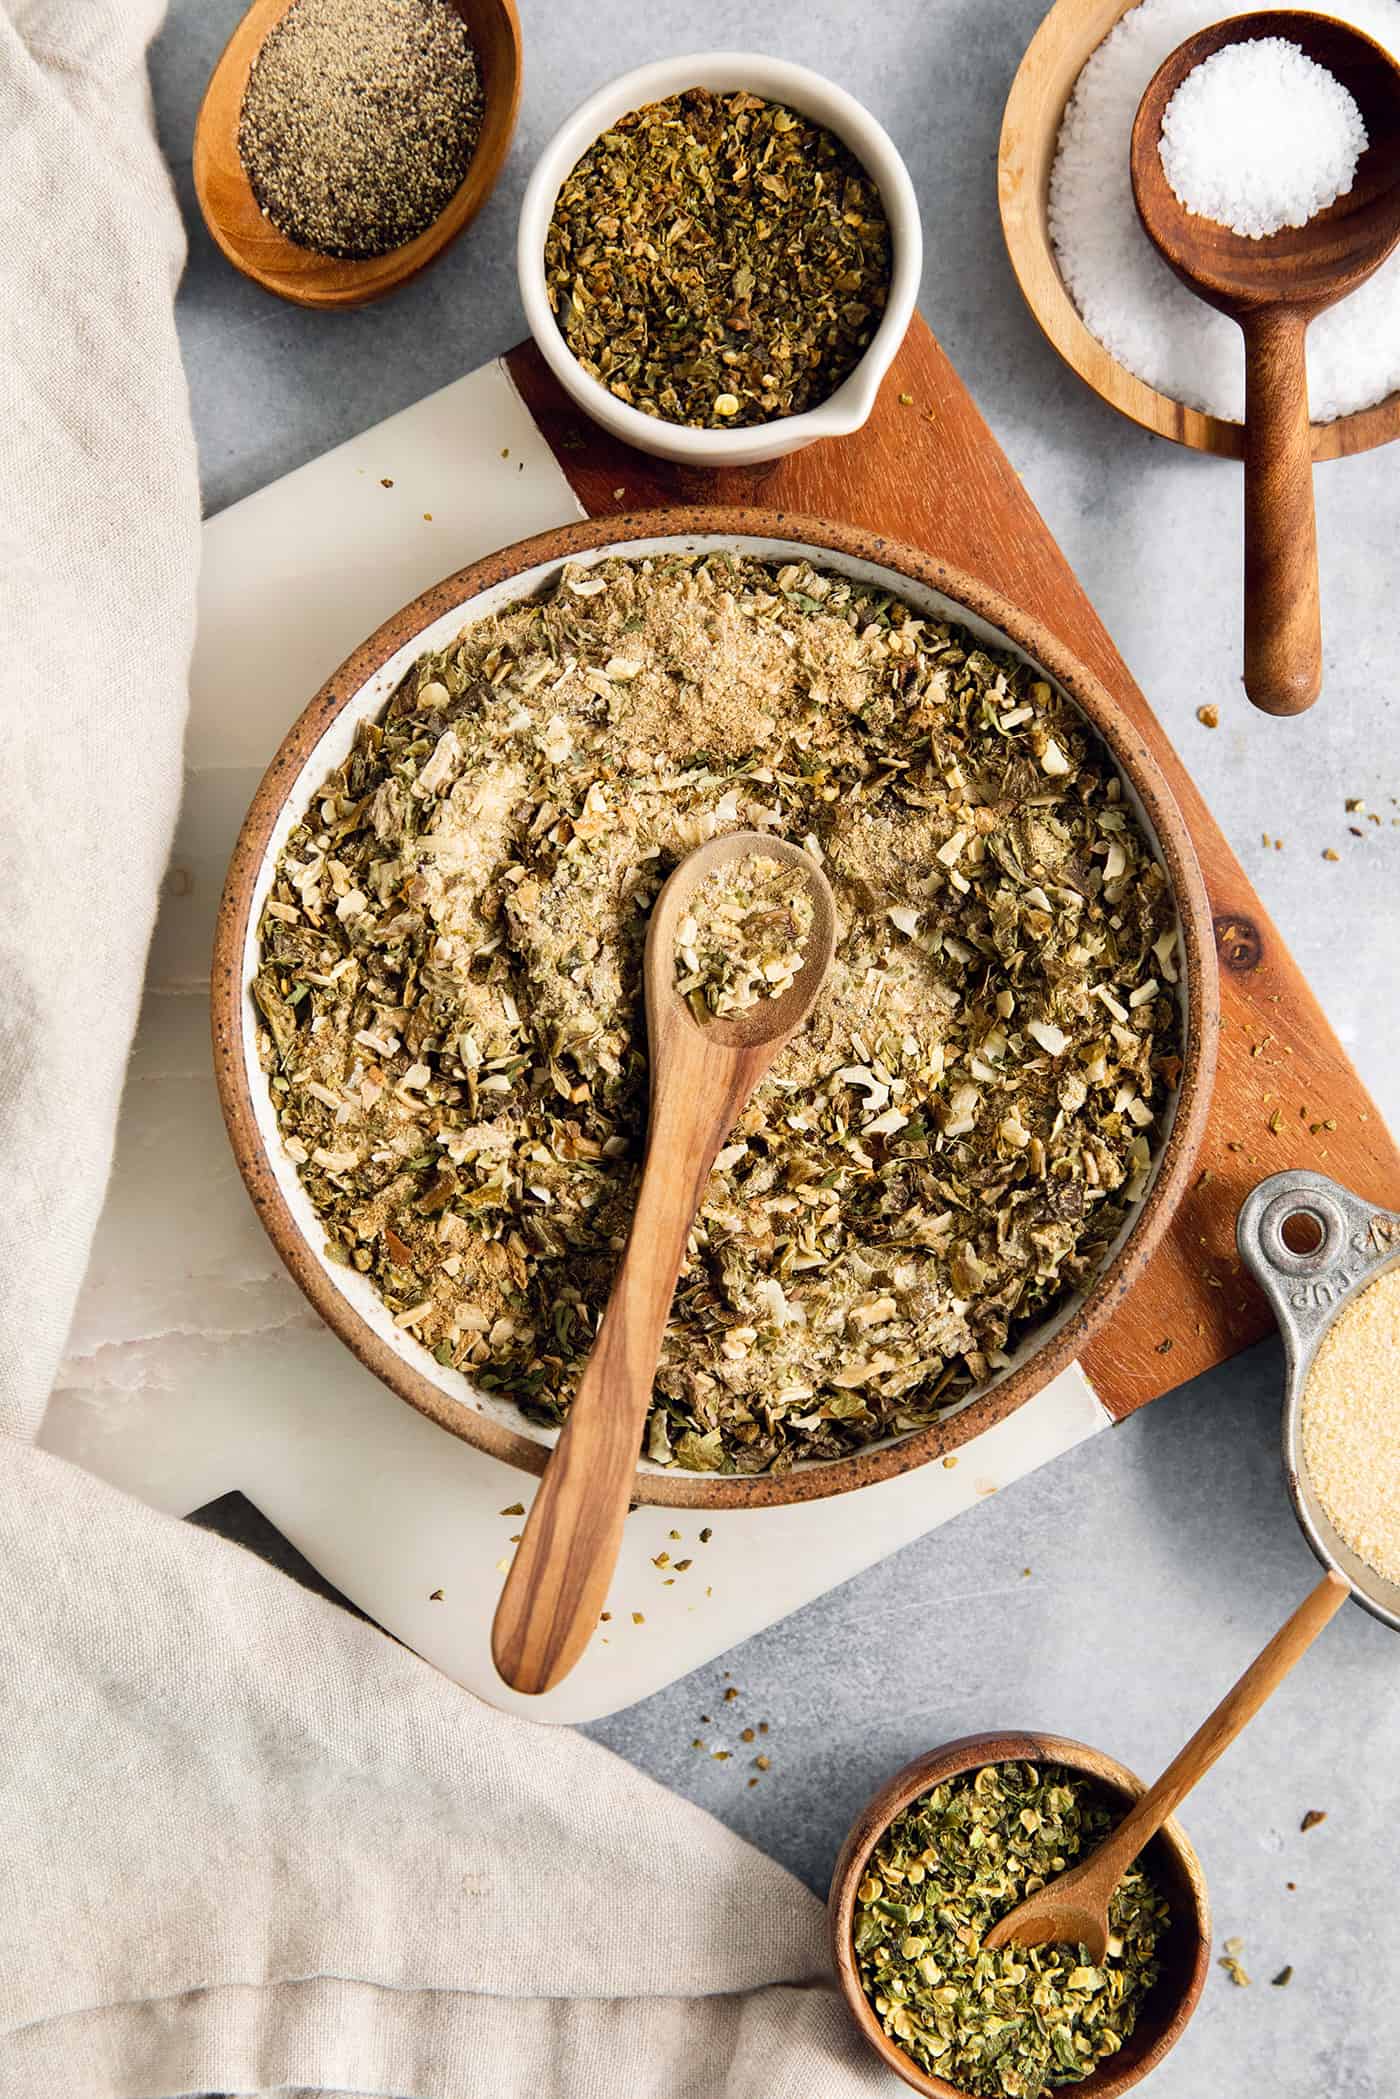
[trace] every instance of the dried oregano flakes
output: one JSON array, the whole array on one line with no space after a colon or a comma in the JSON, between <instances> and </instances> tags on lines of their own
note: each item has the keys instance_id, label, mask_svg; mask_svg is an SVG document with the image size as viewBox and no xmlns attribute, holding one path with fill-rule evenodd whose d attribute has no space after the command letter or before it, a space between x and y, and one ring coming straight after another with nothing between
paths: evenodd
<instances>
[{"instance_id":1,"label":"dried oregano flakes","mask_svg":"<svg viewBox=\"0 0 1400 2099\"><path fill-rule=\"evenodd\" d=\"M396 1321L438 1359L547 1424L562 1420L597 1327L633 1209L645 1123L647 1075L640 974L650 907L666 876L689 849L722 831L756 830L803 845L822 863L837 901L837 952L817 1006L745 1110L708 1183L662 1350L645 1451L657 1464L750 1474L841 1455L940 1418L1004 1365L1018 1340L1092 1276L1145 1186L1179 1071L1176 934L1171 895L1106 753L1077 711L1032 668L886 593L798 562L777 565L716 553L568 566L554 584L421 658L291 830L260 925L259 1046L286 1148L323 1223L329 1256L367 1276Z\"/></svg>"},{"instance_id":2,"label":"dried oregano flakes","mask_svg":"<svg viewBox=\"0 0 1400 2099\"><path fill-rule=\"evenodd\" d=\"M544 266L549 300L565 340L584 370L623 402L661 420L702 428L739 428L801 413L825 401L855 368L884 316L892 268L892 238L878 187L835 134L792 109L742 91L721 95L696 88L620 116L589 148L559 189L545 243Z\"/></svg>"},{"instance_id":3,"label":"dried oregano flakes","mask_svg":"<svg viewBox=\"0 0 1400 2099\"><path fill-rule=\"evenodd\" d=\"M1110 1948L1101 1966L1090 1961L1084 1949L1065 1946L985 1948L982 1941L993 1924L1028 1894L1098 1847L1122 1816L1100 1787L1058 1765L1006 1762L948 1780L925 1793L895 1819L873 1848L855 1897L853 1945L862 1987L885 2031L917 2064L967 2093L995 2099L1034 2099L1047 2088L1084 2081L1127 2041L1160 1970L1160 1953L1170 1921L1167 1901L1138 1860L1123 1876L1110 1902Z\"/></svg>"}]
</instances>

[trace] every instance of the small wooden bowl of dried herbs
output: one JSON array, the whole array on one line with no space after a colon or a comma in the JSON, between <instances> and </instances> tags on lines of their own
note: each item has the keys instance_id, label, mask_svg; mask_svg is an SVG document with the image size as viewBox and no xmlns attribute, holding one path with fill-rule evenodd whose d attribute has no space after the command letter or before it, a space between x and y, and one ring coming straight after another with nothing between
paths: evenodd
<instances>
[{"instance_id":1,"label":"small wooden bowl of dried herbs","mask_svg":"<svg viewBox=\"0 0 1400 2099\"><path fill-rule=\"evenodd\" d=\"M435 260L480 211L506 163L521 92L521 35L515 0L253 0L214 69L198 115L193 150L194 187L209 232L228 260L254 283L296 304L336 308L354 307L391 292Z\"/></svg>"},{"instance_id":2,"label":"small wooden bowl of dried herbs","mask_svg":"<svg viewBox=\"0 0 1400 2099\"><path fill-rule=\"evenodd\" d=\"M1210 1921L1205 1881L1195 1851L1175 1822L1168 1822L1125 1876L1112 1900L1110 1953L1101 1968L1089 1964L1079 1949L1055 1946L987 1952L981 1942L990 1925L1034 1888L1094 1849L1144 1789L1134 1774L1100 1751L1066 1738L1010 1732L962 1737L910 1763L884 1786L857 1820L836 1863L829 1909L833 1955L840 1986L859 2028L890 2070L930 2099L1031 2099L1070 2083L1097 2099L1117 2099L1155 2068L1181 2035L1199 1999L1209 1965Z\"/></svg>"}]
</instances>

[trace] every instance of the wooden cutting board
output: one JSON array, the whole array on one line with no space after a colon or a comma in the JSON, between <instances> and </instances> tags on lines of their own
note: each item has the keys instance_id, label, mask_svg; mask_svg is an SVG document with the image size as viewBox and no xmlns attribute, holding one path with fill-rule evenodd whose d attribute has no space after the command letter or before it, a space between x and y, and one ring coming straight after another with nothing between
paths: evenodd
<instances>
[{"instance_id":1,"label":"wooden cutting board","mask_svg":"<svg viewBox=\"0 0 1400 2099\"><path fill-rule=\"evenodd\" d=\"M513 380L584 509L593 517L683 502L781 508L888 532L988 582L1044 623L1096 673L1140 733L1164 773L1192 831L1212 905L1221 976L1222 1025L1214 1105L1197 1181L1143 1278L1081 1360L1103 1404L1118 1419L1230 1356L1268 1331L1273 1322L1235 1254L1234 1217L1246 1193L1261 1178L1292 1165L1314 1166L1377 1204L1400 1208L1400 1154L1303 977L1024 487L927 325L917 316L866 428L851 439L822 443L768 466L721 472L677 468L613 442L575 409L529 343L505 360Z\"/></svg>"}]
</instances>

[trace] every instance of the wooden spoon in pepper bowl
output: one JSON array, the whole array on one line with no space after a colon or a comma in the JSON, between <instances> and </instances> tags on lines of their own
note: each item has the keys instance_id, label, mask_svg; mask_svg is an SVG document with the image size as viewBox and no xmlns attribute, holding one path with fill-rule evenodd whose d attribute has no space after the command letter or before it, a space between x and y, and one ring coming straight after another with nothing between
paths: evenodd
<instances>
[{"instance_id":1,"label":"wooden spoon in pepper bowl","mask_svg":"<svg viewBox=\"0 0 1400 2099\"><path fill-rule=\"evenodd\" d=\"M1381 46L1343 22L1297 10L1274 10L1222 21L1188 39L1163 63L1144 93L1131 134L1131 172L1138 217L1158 252L1190 291L1237 322L1244 335L1246 365L1244 684L1254 706L1278 716L1300 713L1317 699L1323 673L1305 338L1310 321L1367 281L1400 242L1400 69ZM1169 186L1159 153L1163 117L1175 91L1190 72L1228 44L1268 38L1286 39L1337 79L1357 102L1368 138L1351 189L1304 224L1255 239L1187 210Z\"/></svg>"},{"instance_id":2,"label":"wooden spoon in pepper bowl","mask_svg":"<svg viewBox=\"0 0 1400 2099\"><path fill-rule=\"evenodd\" d=\"M495 1614L491 1647L498 1672L517 1691L536 1694L553 1688L576 1663L593 1635L614 1572L667 1319L692 1228L715 1158L744 1106L782 1048L810 1014L829 970L837 933L834 897L817 862L799 846L756 832L736 832L712 840L688 854L667 880L653 908L645 949L644 978L651 1093L646 1154L634 1217L596 1342L534 1499ZM806 880L814 915L799 971L786 989L738 1013L699 1020L676 985L677 927L698 886L721 867L756 853L794 865Z\"/></svg>"}]
</instances>

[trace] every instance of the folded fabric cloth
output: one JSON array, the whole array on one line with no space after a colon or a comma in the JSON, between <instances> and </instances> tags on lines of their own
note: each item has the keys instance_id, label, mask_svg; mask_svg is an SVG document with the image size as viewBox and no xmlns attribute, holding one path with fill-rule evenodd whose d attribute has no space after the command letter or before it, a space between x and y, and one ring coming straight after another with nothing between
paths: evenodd
<instances>
[{"instance_id":1,"label":"folded fabric cloth","mask_svg":"<svg viewBox=\"0 0 1400 2099\"><path fill-rule=\"evenodd\" d=\"M72 1310L106 1176L122 1074L175 806L197 554L196 474L171 312L183 243L151 131L142 57L159 10L148 0L0 0L0 136L6 143L6 210L0 224L0 379L6 472L0 484L0 594L7 820L0 830L0 1141L10 1188L0 1314L0 2099L158 2099L186 2093L376 2093L407 2099L849 2099L893 2087L861 2047L828 1983L821 1905L782 1869L594 1744L483 1707L382 1634L221 1541L142 1507L31 1444Z\"/></svg>"},{"instance_id":2,"label":"folded fabric cloth","mask_svg":"<svg viewBox=\"0 0 1400 2099\"><path fill-rule=\"evenodd\" d=\"M54 1378L102 1199L158 891L176 813L198 554L198 482L172 310L185 240L151 125L143 52L161 12L156 0L0 0L0 134L5 158L0 222L0 645L3 668L5 807L0 842L0 1153L7 1165L7 1249L0 1299L0 1432L34 1435Z\"/></svg>"},{"instance_id":3,"label":"folded fabric cloth","mask_svg":"<svg viewBox=\"0 0 1400 2099\"><path fill-rule=\"evenodd\" d=\"M892 2088L827 1984L823 1907L781 1867L596 1744L483 1706L367 1623L298 1587L238 1547L144 1508L51 1455L11 1442L0 1446L0 1807L6 1898L0 1905L0 2093L32 2099L154 2099L166 2094L301 2089L428 2099L784 2099L842 2099Z\"/></svg>"}]
</instances>

